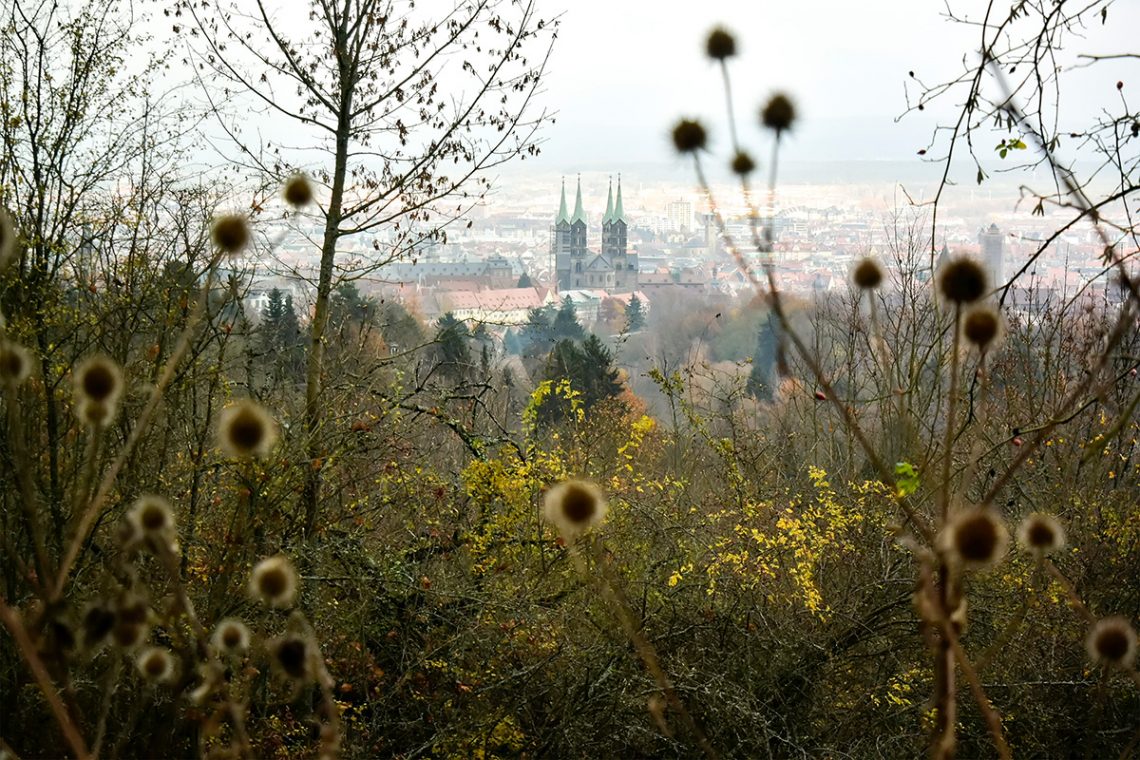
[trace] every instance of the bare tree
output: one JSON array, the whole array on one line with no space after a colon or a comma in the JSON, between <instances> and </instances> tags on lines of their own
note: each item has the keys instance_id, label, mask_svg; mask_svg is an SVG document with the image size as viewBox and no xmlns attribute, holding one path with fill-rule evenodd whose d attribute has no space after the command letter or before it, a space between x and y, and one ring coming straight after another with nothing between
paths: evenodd
<instances>
[{"instance_id":1,"label":"bare tree","mask_svg":"<svg viewBox=\"0 0 1140 760\"><path fill-rule=\"evenodd\" d=\"M391 0L311 0L304 22L294 8L276 7L260 0L249 13L249 4L227 3L206 7L185 1L178 10L193 16L192 42L197 69L235 88L270 117L287 120L301 137L254 147L231 122L221 121L241 149L243 160L267 179L279 181L296 168L308 169L327 191L318 195L318 214L323 226L306 376L305 424L311 466L303 498L305 534L312 532L318 514L325 447L322 443L322 362L339 246L345 237L373 233L374 267L412 250L418 243L443 238L443 228L481 198L490 186L489 171L509 160L537 154L536 131L550 116L535 103L555 25L536 16L535 2L465 1L430 10ZM313 161L314 148L325 156Z\"/></svg>"},{"instance_id":2,"label":"bare tree","mask_svg":"<svg viewBox=\"0 0 1140 760\"><path fill-rule=\"evenodd\" d=\"M117 222L105 202L116 181L131 171L156 171L153 165L193 121L176 122L174 116L184 117L173 102L143 98L163 54L133 55L144 37L130 9L117 2L79 2L74 4L13 0L4 4L0 38L0 202L8 209L20 234L11 280L4 289L4 310L12 325L28 331L39 358L39 375L46 392L44 426L49 464L47 498L56 526L56 549L62 540L63 471L61 448L67 425L60 408L61 388L71 362L64 321L59 318L60 281L77 282L85 277L83 260L98 239Z\"/></svg>"}]
</instances>

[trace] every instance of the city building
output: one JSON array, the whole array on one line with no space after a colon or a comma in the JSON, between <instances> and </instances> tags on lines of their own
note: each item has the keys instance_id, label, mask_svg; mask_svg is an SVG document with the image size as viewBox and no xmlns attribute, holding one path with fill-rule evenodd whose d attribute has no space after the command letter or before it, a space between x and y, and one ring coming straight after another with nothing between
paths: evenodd
<instances>
[{"instance_id":1,"label":"city building","mask_svg":"<svg viewBox=\"0 0 1140 760\"><path fill-rule=\"evenodd\" d=\"M670 232L686 233L693 231L693 204L687 200L679 199L668 204L667 211Z\"/></svg>"},{"instance_id":2,"label":"city building","mask_svg":"<svg viewBox=\"0 0 1140 760\"><path fill-rule=\"evenodd\" d=\"M982 261L995 287L1004 284L1003 273L1003 256L1004 238L996 224L991 224L989 228L980 230L978 240L981 250Z\"/></svg>"},{"instance_id":3,"label":"city building","mask_svg":"<svg viewBox=\"0 0 1140 760\"><path fill-rule=\"evenodd\" d=\"M564 181L562 188L560 207L551 231L551 255L554 261L555 281L558 290L595 289L611 292L628 292L638 289L638 253L628 251L628 223L624 211L620 175L615 198L612 180L609 189L606 211L602 220L601 251L595 253L588 248L588 222L584 211L580 177L578 183L573 214L568 213Z\"/></svg>"}]
</instances>

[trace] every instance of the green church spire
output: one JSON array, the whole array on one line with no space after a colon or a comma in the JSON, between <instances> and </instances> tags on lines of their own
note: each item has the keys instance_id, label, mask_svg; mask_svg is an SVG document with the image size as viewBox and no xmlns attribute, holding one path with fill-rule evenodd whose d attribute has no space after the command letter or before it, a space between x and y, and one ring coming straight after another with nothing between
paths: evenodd
<instances>
[{"instance_id":1,"label":"green church spire","mask_svg":"<svg viewBox=\"0 0 1140 760\"><path fill-rule=\"evenodd\" d=\"M567 204L564 177L562 183L560 208L555 221L556 226L564 222L568 223L569 219L567 209Z\"/></svg>"},{"instance_id":2,"label":"green church spire","mask_svg":"<svg viewBox=\"0 0 1140 760\"><path fill-rule=\"evenodd\" d=\"M614 210L612 177L609 186L606 211L602 221L603 226L608 225L611 221Z\"/></svg>"},{"instance_id":3,"label":"green church spire","mask_svg":"<svg viewBox=\"0 0 1140 760\"><path fill-rule=\"evenodd\" d=\"M618 179L616 203L611 216L611 222L615 223L619 221L626 223L624 216L621 185L621 177L619 173Z\"/></svg>"},{"instance_id":4,"label":"green church spire","mask_svg":"<svg viewBox=\"0 0 1140 760\"><path fill-rule=\"evenodd\" d=\"M574 213L570 220L572 224L579 221L586 223L586 216L583 207L582 192L581 190L580 175L578 175L577 190Z\"/></svg>"}]
</instances>

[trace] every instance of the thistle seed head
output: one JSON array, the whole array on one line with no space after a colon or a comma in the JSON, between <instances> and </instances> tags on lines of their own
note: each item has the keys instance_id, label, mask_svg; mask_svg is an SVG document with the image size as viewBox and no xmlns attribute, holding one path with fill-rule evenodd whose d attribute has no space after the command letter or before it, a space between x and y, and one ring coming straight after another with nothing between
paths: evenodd
<instances>
[{"instance_id":1,"label":"thistle seed head","mask_svg":"<svg viewBox=\"0 0 1140 760\"><path fill-rule=\"evenodd\" d=\"M230 255L237 255L248 245L250 238L249 220L243 215L234 214L221 216L215 219L211 228L211 238L215 246L222 251Z\"/></svg>"},{"instance_id":2,"label":"thistle seed head","mask_svg":"<svg viewBox=\"0 0 1140 760\"><path fill-rule=\"evenodd\" d=\"M942 294L947 300L960 304L974 302L983 296L988 288L988 279L984 270L979 264L968 258L963 257L949 262L938 272L939 287Z\"/></svg>"},{"instance_id":3,"label":"thistle seed head","mask_svg":"<svg viewBox=\"0 0 1140 760\"><path fill-rule=\"evenodd\" d=\"M1110 617L1098 621L1091 630L1086 641L1089 654L1094 661L1129 668L1135 658L1137 646L1137 635L1127 620L1122 617Z\"/></svg>"},{"instance_id":4,"label":"thistle seed head","mask_svg":"<svg viewBox=\"0 0 1140 760\"><path fill-rule=\"evenodd\" d=\"M275 663L285 675L293 679L302 681L307 680L310 672L309 649L307 641L302 637L290 634L277 639L273 644L271 649Z\"/></svg>"},{"instance_id":5,"label":"thistle seed head","mask_svg":"<svg viewBox=\"0 0 1140 760\"><path fill-rule=\"evenodd\" d=\"M81 620L82 642L83 646L88 649L97 647L103 643L111 633L116 623L116 615L109 607L101 603L94 603L87 608Z\"/></svg>"},{"instance_id":6,"label":"thistle seed head","mask_svg":"<svg viewBox=\"0 0 1140 760\"><path fill-rule=\"evenodd\" d=\"M298 579L296 571L288 559L282 556L276 556L262 560L256 565L251 573L250 592L253 597L272 607L285 608L292 606L297 593Z\"/></svg>"},{"instance_id":7,"label":"thistle seed head","mask_svg":"<svg viewBox=\"0 0 1140 760\"><path fill-rule=\"evenodd\" d=\"M676 150L680 153L695 153L705 148L707 140L706 129L696 120L682 119L675 126L672 133L673 142Z\"/></svg>"},{"instance_id":8,"label":"thistle seed head","mask_svg":"<svg viewBox=\"0 0 1140 760\"><path fill-rule=\"evenodd\" d=\"M124 383L122 371L118 364L106 356L96 355L84 360L75 370L75 394L77 403L92 402L113 408L122 394Z\"/></svg>"},{"instance_id":9,"label":"thistle seed head","mask_svg":"<svg viewBox=\"0 0 1140 760\"><path fill-rule=\"evenodd\" d=\"M879 263L872 258L868 257L862 259L855 267L852 272L852 279L858 288L865 290L875 289L882 283L883 277L883 271Z\"/></svg>"},{"instance_id":10,"label":"thistle seed head","mask_svg":"<svg viewBox=\"0 0 1140 760\"><path fill-rule=\"evenodd\" d=\"M218 651L229 654L239 654L248 650L250 641L250 633L247 627L240 620L234 619L222 620L217 626L213 636L213 644Z\"/></svg>"},{"instance_id":11,"label":"thistle seed head","mask_svg":"<svg viewBox=\"0 0 1140 760\"><path fill-rule=\"evenodd\" d=\"M144 495L137 500L128 515L128 519L135 524L140 532L153 538L161 537L165 539L171 538L175 530L175 522L171 504L161 497L153 495Z\"/></svg>"},{"instance_id":12,"label":"thistle seed head","mask_svg":"<svg viewBox=\"0 0 1140 760\"><path fill-rule=\"evenodd\" d=\"M0 382L10 387L18 386L29 376L32 365L31 355L25 348L17 344L3 341L0 345Z\"/></svg>"},{"instance_id":13,"label":"thistle seed head","mask_svg":"<svg viewBox=\"0 0 1140 760\"><path fill-rule=\"evenodd\" d=\"M128 594L118 600L115 606L115 614L116 620L112 633L115 643L124 648L134 647L144 640L149 629L149 608L145 600L136 595Z\"/></svg>"},{"instance_id":14,"label":"thistle seed head","mask_svg":"<svg viewBox=\"0 0 1140 760\"><path fill-rule=\"evenodd\" d=\"M142 651L136 659L137 668L145 680L154 684L167 683L173 680L175 665L173 656L165 649L157 647L151 647Z\"/></svg>"},{"instance_id":15,"label":"thistle seed head","mask_svg":"<svg viewBox=\"0 0 1140 760\"><path fill-rule=\"evenodd\" d=\"M580 480L569 480L552 487L544 496L544 515L546 520L557 528L566 539L574 538L602 521L608 509L603 493L594 484Z\"/></svg>"},{"instance_id":16,"label":"thistle seed head","mask_svg":"<svg viewBox=\"0 0 1140 760\"><path fill-rule=\"evenodd\" d=\"M1063 548L1066 540L1064 530L1060 523L1051 515L1040 513L1031 513L1021 523L1018 530L1018 541L1025 550L1040 556L1047 555Z\"/></svg>"},{"instance_id":17,"label":"thistle seed head","mask_svg":"<svg viewBox=\"0 0 1140 760\"><path fill-rule=\"evenodd\" d=\"M725 29L718 27L711 32L708 36L706 44L706 54L712 59L722 61L736 54L736 46L734 37Z\"/></svg>"},{"instance_id":18,"label":"thistle seed head","mask_svg":"<svg viewBox=\"0 0 1140 760\"><path fill-rule=\"evenodd\" d=\"M963 321L962 329L964 337L984 353L1001 335L1002 330L1000 313L995 309L987 306L971 309Z\"/></svg>"},{"instance_id":19,"label":"thistle seed head","mask_svg":"<svg viewBox=\"0 0 1140 760\"><path fill-rule=\"evenodd\" d=\"M263 456L269 453L276 441L277 433L275 422L265 409L251 400L242 400L232 404L223 410L219 422L219 442L224 453L231 458L247 458Z\"/></svg>"},{"instance_id":20,"label":"thistle seed head","mask_svg":"<svg viewBox=\"0 0 1140 760\"><path fill-rule=\"evenodd\" d=\"M989 508L977 508L963 512L953 519L941 532L939 538L941 548L953 562L967 569L979 569L991 566L1000 561L1006 552L1008 544L1008 531L998 516Z\"/></svg>"},{"instance_id":21,"label":"thistle seed head","mask_svg":"<svg viewBox=\"0 0 1140 760\"><path fill-rule=\"evenodd\" d=\"M736 153L731 164L731 168L734 173L740 176L746 176L752 173L755 169L755 162L749 154L742 151Z\"/></svg>"},{"instance_id":22,"label":"thistle seed head","mask_svg":"<svg viewBox=\"0 0 1140 760\"><path fill-rule=\"evenodd\" d=\"M791 99L783 93L777 93L771 97L761 110L761 122L764 126L777 132L778 135L785 131L790 130L796 118L795 107Z\"/></svg>"},{"instance_id":23,"label":"thistle seed head","mask_svg":"<svg viewBox=\"0 0 1140 760\"><path fill-rule=\"evenodd\" d=\"M308 178L305 174L298 172L287 179L282 190L283 199L291 206L298 208L308 205L313 199L313 192L311 184Z\"/></svg>"}]
</instances>

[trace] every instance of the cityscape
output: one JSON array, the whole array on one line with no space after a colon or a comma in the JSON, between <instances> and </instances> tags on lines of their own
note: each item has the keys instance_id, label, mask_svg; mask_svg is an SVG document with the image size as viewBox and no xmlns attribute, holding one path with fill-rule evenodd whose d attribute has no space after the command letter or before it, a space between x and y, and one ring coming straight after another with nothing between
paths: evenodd
<instances>
[{"instance_id":1,"label":"cityscape","mask_svg":"<svg viewBox=\"0 0 1140 760\"><path fill-rule=\"evenodd\" d=\"M212 0L0 0L0 759L457 760L1137 758L1140 742L1140 85L1137 0L744 3L739 0Z\"/></svg>"},{"instance_id":2,"label":"cityscape","mask_svg":"<svg viewBox=\"0 0 1140 760\"><path fill-rule=\"evenodd\" d=\"M343 239L343 255L368 271L352 281L363 296L400 303L429 325L448 312L461 319L500 327L523 324L530 309L571 299L583 324L590 327L611 299L623 308L633 292L649 310L656 297L717 296L748 300L754 288L729 249L730 241L754 267L761 265L754 249L749 209L739 200L739 187L714 187L714 198L736 199L719 208L726 226L720 232L706 198L694 185L676 181L639 182L636 176L590 172L583 175L512 175L464 219L448 227L446 243L424 243L377 267L366 266L375 251L372 237L364 235ZM877 257L889 270L896 267L892 245L897 239L896 221L906 216L925 221L922 204L910 202L902 185L851 181L843 184L786 184L781 187L774 211L772 260L782 290L803 297L850 288L850 270L863 256ZM1052 218L1017 207L1014 185L970 192L965 199L943 204L934 249L940 257L965 255L983 259L995 288L1001 288L1056 230ZM1101 242L1091 225L1073 227L1053 239L1028 273L1039 299L1072 294L1088 285L1088 294L1120 298L1106 287ZM313 274L318 252L307 234L288 234L273 252L278 265L260 263L248 285L245 304L255 318L265 307L272 288L289 294L297 305L312 303L311 291L302 278ZM930 269L929 225L919 224L923 252L912 265L919 274ZM768 222L768 209L755 209L762 227Z\"/></svg>"}]
</instances>

